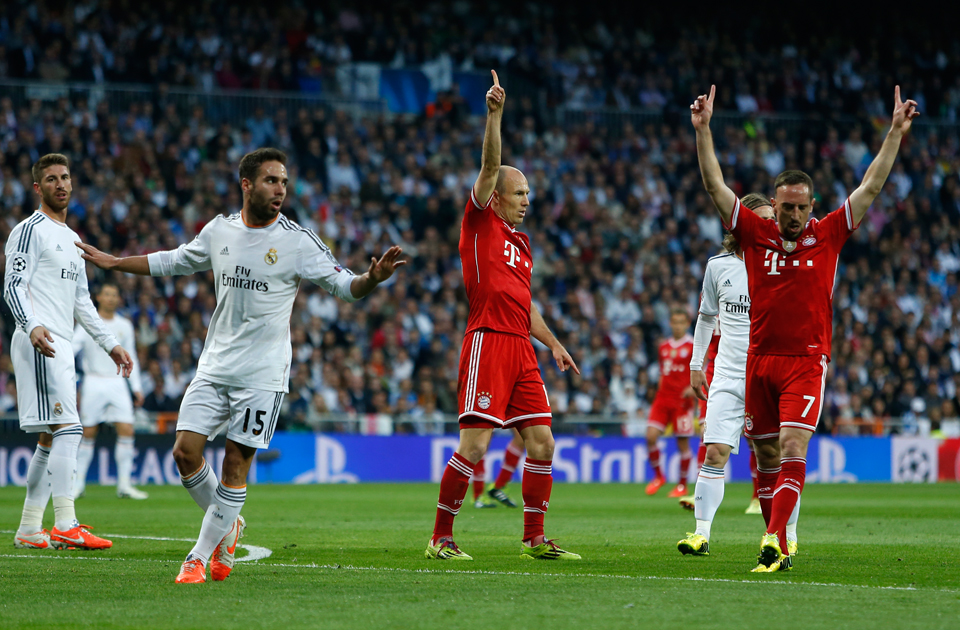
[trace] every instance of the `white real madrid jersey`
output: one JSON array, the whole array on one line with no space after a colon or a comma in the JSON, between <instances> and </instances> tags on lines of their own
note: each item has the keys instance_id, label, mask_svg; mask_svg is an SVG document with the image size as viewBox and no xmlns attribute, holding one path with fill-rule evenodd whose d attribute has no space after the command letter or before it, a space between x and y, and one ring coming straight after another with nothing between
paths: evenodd
<instances>
[{"instance_id":1,"label":"white real madrid jersey","mask_svg":"<svg viewBox=\"0 0 960 630\"><path fill-rule=\"evenodd\" d=\"M350 287L355 274L341 266L330 251L314 233L281 216L269 226L259 228L247 227L238 213L226 218L219 216L205 226L193 241L171 251L152 253L147 258L153 276L182 275L212 269L216 285L217 306L209 324L205 345L199 361L197 376L218 384L271 391L288 391L289 372L291 363L290 322L291 312L301 279L310 280L344 301L355 302Z\"/></svg>"},{"instance_id":2,"label":"white real madrid jersey","mask_svg":"<svg viewBox=\"0 0 960 630\"><path fill-rule=\"evenodd\" d=\"M78 325L75 330L73 338L73 348L74 354L80 354L81 366L85 376L108 377L113 377L129 382L130 388L134 393L141 392L140 370L137 356L133 323L124 317L116 314L110 319L101 319L106 327L117 339L119 343L130 355L133 365L132 371L129 379L124 379L118 374L116 365L108 354L104 353L89 334Z\"/></svg>"},{"instance_id":3,"label":"white real madrid jersey","mask_svg":"<svg viewBox=\"0 0 960 630\"><path fill-rule=\"evenodd\" d=\"M70 357L75 320L91 335L97 345L108 353L119 343L115 337L104 325L97 313L90 298L84 260L75 244L81 238L71 229L38 210L29 217L15 226L5 245L6 265L4 287L4 296L15 318L17 328L28 334L38 326L43 326L57 338L66 342L66 347L58 348L55 340L54 349Z\"/></svg>"},{"instance_id":4,"label":"white real madrid jersey","mask_svg":"<svg viewBox=\"0 0 960 630\"><path fill-rule=\"evenodd\" d=\"M745 369L750 333L750 300L745 263L732 252L709 259L706 267L703 284L700 311L705 315L718 315L721 336L717 356L715 360L715 374L723 377L741 379L745 378Z\"/></svg>"}]
</instances>

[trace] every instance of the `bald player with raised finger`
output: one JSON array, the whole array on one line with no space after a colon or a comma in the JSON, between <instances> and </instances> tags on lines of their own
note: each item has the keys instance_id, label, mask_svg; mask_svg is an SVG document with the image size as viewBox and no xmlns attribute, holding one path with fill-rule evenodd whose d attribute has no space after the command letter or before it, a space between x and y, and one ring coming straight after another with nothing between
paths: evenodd
<instances>
[{"instance_id":1,"label":"bald player with raised finger","mask_svg":"<svg viewBox=\"0 0 960 630\"><path fill-rule=\"evenodd\" d=\"M570 367L579 373L573 359L548 328L532 299L531 282L533 263L529 238L517 230L529 210L529 184L521 171L501 164L500 127L505 97L496 72L492 70L494 84L485 96L488 109L483 147L481 169L463 213L459 249L470 311L460 359L458 390L460 431L459 446L447 465L441 480L434 531L424 555L429 559L473 560L453 542L453 521L462 506L474 468L486 452L495 428L517 428L527 453L522 482L524 525L520 557L524 559L579 560L581 556L563 550L544 536L544 518L551 494L554 441L551 428L551 409L530 336L549 347L561 372Z\"/></svg>"}]
</instances>

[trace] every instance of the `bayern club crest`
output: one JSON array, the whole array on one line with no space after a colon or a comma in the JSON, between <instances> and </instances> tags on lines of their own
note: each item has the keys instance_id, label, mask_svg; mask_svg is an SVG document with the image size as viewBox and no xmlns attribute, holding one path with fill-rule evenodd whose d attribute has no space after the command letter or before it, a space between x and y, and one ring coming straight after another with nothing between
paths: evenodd
<instances>
[{"instance_id":1,"label":"bayern club crest","mask_svg":"<svg viewBox=\"0 0 960 630\"><path fill-rule=\"evenodd\" d=\"M752 416L751 414L745 414L745 427L748 431L752 431L753 427L753 423Z\"/></svg>"},{"instance_id":2,"label":"bayern club crest","mask_svg":"<svg viewBox=\"0 0 960 630\"><path fill-rule=\"evenodd\" d=\"M489 408L491 404L492 399L490 393L486 392L481 392L477 394L477 406L481 409L485 410Z\"/></svg>"},{"instance_id":3,"label":"bayern club crest","mask_svg":"<svg viewBox=\"0 0 960 630\"><path fill-rule=\"evenodd\" d=\"M811 246L816 243L816 238L812 236L809 236L802 241L802 245L807 246Z\"/></svg>"}]
</instances>

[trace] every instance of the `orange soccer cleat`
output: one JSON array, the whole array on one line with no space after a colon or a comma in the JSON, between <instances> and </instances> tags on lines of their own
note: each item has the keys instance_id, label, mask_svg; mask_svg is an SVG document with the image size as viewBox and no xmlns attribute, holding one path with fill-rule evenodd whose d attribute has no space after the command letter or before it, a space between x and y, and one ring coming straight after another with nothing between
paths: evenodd
<instances>
[{"instance_id":1,"label":"orange soccer cleat","mask_svg":"<svg viewBox=\"0 0 960 630\"><path fill-rule=\"evenodd\" d=\"M59 530L55 526L50 534L50 545L56 549L82 549L91 550L106 549L112 547L112 541L95 536L89 530L93 528L91 526L79 524L68 530Z\"/></svg>"},{"instance_id":2,"label":"orange soccer cleat","mask_svg":"<svg viewBox=\"0 0 960 630\"><path fill-rule=\"evenodd\" d=\"M180 572L175 581L177 584L188 583L204 583L206 580L206 571L203 562L198 558L192 559L189 557L182 565Z\"/></svg>"},{"instance_id":3,"label":"orange soccer cleat","mask_svg":"<svg viewBox=\"0 0 960 630\"><path fill-rule=\"evenodd\" d=\"M668 494L668 498L677 498L685 496L687 493L686 484L680 483Z\"/></svg>"},{"instance_id":4,"label":"orange soccer cleat","mask_svg":"<svg viewBox=\"0 0 960 630\"><path fill-rule=\"evenodd\" d=\"M18 530L15 535L14 546L19 549L48 549L52 547L50 543L50 532L44 528L39 531L32 534L23 534Z\"/></svg>"},{"instance_id":5,"label":"orange soccer cleat","mask_svg":"<svg viewBox=\"0 0 960 630\"><path fill-rule=\"evenodd\" d=\"M645 492L649 497L657 493L662 486L666 484L666 479L661 476L657 476L654 480L647 484Z\"/></svg>"},{"instance_id":6,"label":"orange soccer cleat","mask_svg":"<svg viewBox=\"0 0 960 630\"><path fill-rule=\"evenodd\" d=\"M226 579L230 574L235 562L235 552L239 539L243 537L243 533L245 528L245 521L242 516L238 516L233 527L231 529L218 545L211 558L210 564L211 576L214 581L221 581Z\"/></svg>"}]
</instances>

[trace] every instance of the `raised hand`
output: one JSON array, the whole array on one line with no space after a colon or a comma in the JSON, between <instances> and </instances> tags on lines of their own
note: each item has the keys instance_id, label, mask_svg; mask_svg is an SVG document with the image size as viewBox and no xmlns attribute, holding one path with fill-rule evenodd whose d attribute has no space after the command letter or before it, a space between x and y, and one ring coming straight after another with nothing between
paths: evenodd
<instances>
[{"instance_id":1,"label":"raised hand","mask_svg":"<svg viewBox=\"0 0 960 630\"><path fill-rule=\"evenodd\" d=\"M379 261L374 257L371 258L371 263L367 273L370 278L379 283L389 279L397 268L406 264L406 260L397 260L402 253L402 249L398 246L393 246L386 251Z\"/></svg>"},{"instance_id":2,"label":"raised hand","mask_svg":"<svg viewBox=\"0 0 960 630\"><path fill-rule=\"evenodd\" d=\"M901 100L900 87L898 84L895 89L895 106L892 118L891 130L904 134L908 132L914 119L921 114L917 110L917 103L909 99L905 102Z\"/></svg>"},{"instance_id":3,"label":"raised hand","mask_svg":"<svg viewBox=\"0 0 960 630\"><path fill-rule=\"evenodd\" d=\"M708 127L714 111L715 85L711 85L711 87L709 95L700 95L690 107L691 111L691 120L693 125L696 130L704 129Z\"/></svg>"},{"instance_id":4,"label":"raised hand","mask_svg":"<svg viewBox=\"0 0 960 630\"><path fill-rule=\"evenodd\" d=\"M491 70L494 84L488 91L486 94L486 101L489 113L502 112L505 99L505 90L500 86L498 76L495 70Z\"/></svg>"}]
</instances>

